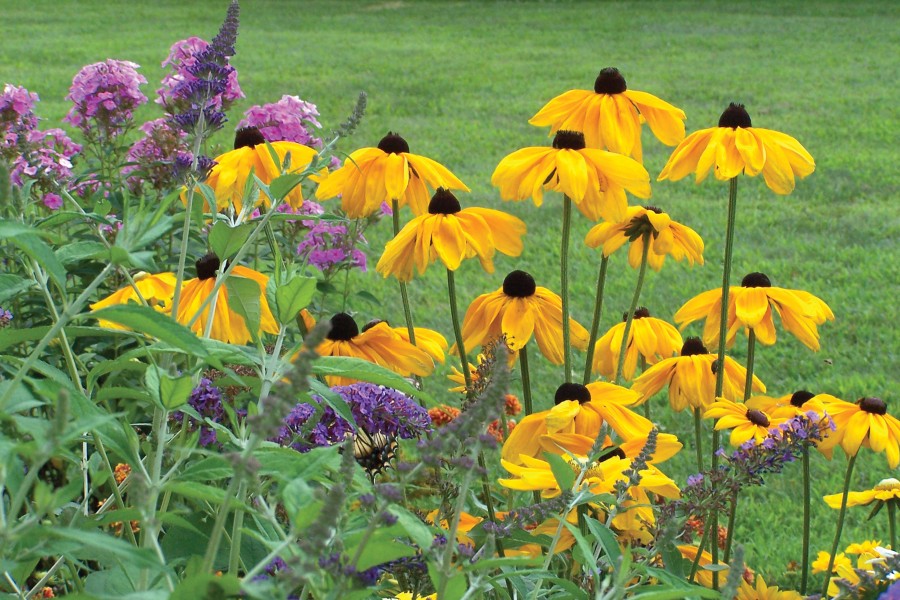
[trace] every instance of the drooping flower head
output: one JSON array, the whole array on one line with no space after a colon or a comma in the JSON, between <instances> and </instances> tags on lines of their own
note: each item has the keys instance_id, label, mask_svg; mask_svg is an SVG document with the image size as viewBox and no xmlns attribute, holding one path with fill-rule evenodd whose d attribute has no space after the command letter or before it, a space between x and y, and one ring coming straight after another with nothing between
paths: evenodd
<instances>
[{"instance_id":1,"label":"drooping flower head","mask_svg":"<svg viewBox=\"0 0 900 600\"><path fill-rule=\"evenodd\" d=\"M847 506L865 506L875 503L885 504L892 503L896 506L900 503L900 482L895 478L887 478L882 480L870 489L857 492L852 491L848 493L847 500ZM823 499L827 505L834 509L839 509L841 506L843 493L824 496Z\"/></svg>"},{"instance_id":2,"label":"drooping flower head","mask_svg":"<svg viewBox=\"0 0 900 600\"><path fill-rule=\"evenodd\" d=\"M421 276L429 265L439 258L449 270L455 271L464 259L477 257L486 272L494 272L493 256L498 251L509 256L519 256L523 248L521 237L525 234L526 226L520 219L497 210L475 207L462 208L456 197L447 189L439 188L430 201L427 213L414 218L388 243L375 269L384 276L393 275L401 281L408 281L412 278L414 267Z\"/></svg>"},{"instance_id":3,"label":"drooping flower head","mask_svg":"<svg viewBox=\"0 0 900 600\"><path fill-rule=\"evenodd\" d=\"M626 190L639 198L649 198L651 194L648 172L640 163L624 155L586 147L583 133L562 130L557 132L551 147L531 147L518 150L502 159L492 174L491 183L500 189L501 199L521 201L531 197L537 207L543 203L543 190L556 191L567 195L588 219L596 221L601 218L614 222L625 220L627 205Z\"/></svg>"},{"instance_id":4,"label":"drooping flower head","mask_svg":"<svg viewBox=\"0 0 900 600\"><path fill-rule=\"evenodd\" d=\"M624 78L617 68L608 67L601 70L595 81L594 90L571 90L552 99L528 122L535 126L551 126L551 135L560 130L571 130L583 132L588 147L606 149L615 153L631 156L638 161L642 161L641 124L646 121L654 135L663 143L670 146L677 144L684 139L686 115L683 111L649 93L628 89Z\"/></svg>"},{"instance_id":5,"label":"drooping flower head","mask_svg":"<svg viewBox=\"0 0 900 600\"><path fill-rule=\"evenodd\" d=\"M133 113L136 108L147 102L147 98L140 90L140 85L147 83L146 79L136 71L140 66L132 62L109 59L83 67L75 76L66 99L74 103L63 121L80 129L87 139L102 144L110 144L129 127L133 119Z\"/></svg>"},{"instance_id":6,"label":"drooping flower head","mask_svg":"<svg viewBox=\"0 0 900 600\"><path fill-rule=\"evenodd\" d=\"M756 443L763 443L770 435L770 430L787 420L786 418L776 418L766 412L759 406L753 403L753 397L747 403L735 402L728 400L718 400L710 405L703 414L704 418L716 418L715 430L731 429L730 443L734 446L740 446L751 439Z\"/></svg>"},{"instance_id":7,"label":"drooping flower head","mask_svg":"<svg viewBox=\"0 0 900 600\"><path fill-rule=\"evenodd\" d=\"M834 315L826 303L810 293L799 290L789 290L772 286L769 277L762 273L755 272L744 277L740 287L730 287L726 344L727 349L733 345L738 330L743 328L747 334L752 329L761 345L773 345L776 340L773 314L778 314L785 329L794 335L805 345L816 352L820 349L817 326L828 320L834 320ZM703 335L704 342L711 347L716 347L719 333L721 310L721 289L717 288L700 294L689 301L676 312L675 319L682 329L696 320L705 319Z\"/></svg>"},{"instance_id":8,"label":"drooping flower head","mask_svg":"<svg viewBox=\"0 0 900 600\"><path fill-rule=\"evenodd\" d=\"M320 183L316 193L318 199L325 200L342 194L341 207L349 218L364 218L382 209L381 205L396 200L399 206L408 205L416 216L424 215L429 209L429 189L439 189L470 191L468 187L445 167L429 158L411 153L409 143L398 134L390 132L373 148L363 148L350 154L342 167L327 175Z\"/></svg>"},{"instance_id":9,"label":"drooping flower head","mask_svg":"<svg viewBox=\"0 0 900 600\"><path fill-rule=\"evenodd\" d=\"M508 348L515 352L522 349L533 335L543 355L554 364L562 364L562 307L560 297L546 288L537 286L533 277L525 271L515 270L507 275L501 287L494 292L481 295L470 304L463 321L462 328L463 341L466 348L476 348L504 334ZM573 346L581 350L586 350L589 335L585 328L570 318L570 328Z\"/></svg>"},{"instance_id":10,"label":"drooping flower head","mask_svg":"<svg viewBox=\"0 0 900 600\"><path fill-rule=\"evenodd\" d=\"M244 111L245 118L238 123L237 128L256 127L266 139L292 142L316 148L321 148L323 143L321 139L315 135L315 129L321 129L321 125L317 118L319 113L315 104L305 101L294 95L283 95L278 102L261 105L255 105Z\"/></svg>"},{"instance_id":11,"label":"drooping flower head","mask_svg":"<svg viewBox=\"0 0 900 600\"><path fill-rule=\"evenodd\" d=\"M815 161L806 149L794 138L778 131L752 127L751 118L742 104L731 103L721 116L717 127L704 129L691 134L676 147L659 176L659 180L679 180L694 172L696 176L696 183L701 183L713 167L715 177L720 180L728 180L742 174L753 177L761 173L768 187L777 194L785 195L793 192L796 177L804 178L815 170Z\"/></svg>"},{"instance_id":12,"label":"drooping flower head","mask_svg":"<svg viewBox=\"0 0 900 600\"><path fill-rule=\"evenodd\" d=\"M665 359L650 367L634 381L631 389L639 393L641 402L646 401L668 384L669 399L673 410L680 411L689 407L693 409L705 409L715 401L717 356L709 352L698 337L690 337L685 340L679 357ZM743 397L746 377L746 369L726 355L724 383L722 397L734 401ZM765 392L765 385L754 375L753 380L753 391Z\"/></svg>"},{"instance_id":13,"label":"drooping flower head","mask_svg":"<svg viewBox=\"0 0 900 600\"><path fill-rule=\"evenodd\" d=\"M215 190L217 210L224 211L233 206L235 211L239 213L243 210L243 197L247 182L251 174L267 184L281 175L284 162L289 159L289 168L286 172L301 172L308 166L317 153L312 148L291 142L273 141L267 147L266 140L258 129L252 127L236 131L233 150L217 156L205 183ZM284 199L293 208L298 208L303 203L303 193L300 186L296 186ZM268 207L272 200L260 189L258 202ZM278 157L278 162L274 161L269 149L271 145Z\"/></svg>"},{"instance_id":14,"label":"drooping flower head","mask_svg":"<svg viewBox=\"0 0 900 600\"><path fill-rule=\"evenodd\" d=\"M676 328L665 321L651 316L650 311L644 307L640 307L634 313L626 349L626 355L623 372L624 380L629 381L633 378L637 365L639 353L650 366L663 359L670 358L680 350L683 344L682 337ZM613 379L618 364L627 313L625 313L621 322L611 328L596 342L592 369L609 379Z\"/></svg>"},{"instance_id":15,"label":"drooping flower head","mask_svg":"<svg viewBox=\"0 0 900 600\"><path fill-rule=\"evenodd\" d=\"M126 286L97 302L90 305L91 310L95 311L105 307L119 304L140 303L138 292L150 307L167 315L171 310L172 301L176 282L176 275L170 272L155 274L149 274L145 272L141 272L134 275L135 286ZM123 330L128 328L121 325L102 319L98 321L100 327Z\"/></svg>"},{"instance_id":16,"label":"drooping flower head","mask_svg":"<svg viewBox=\"0 0 900 600\"><path fill-rule=\"evenodd\" d=\"M863 397L853 404L829 395L823 394L819 396L822 400L827 414L831 416L836 426L836 432L827 438L822 445L825 449L832 448L839 443L848 456L853 456L858 453L860 446L865 446L878 453L885 452L889 466L893 469L900 465L900 421L887 412L887 405L884 400L874 397Z\"/></svg>"},{"instance_id":17,"label":"drooping flower head","mask_svg":"<svg viewBox=\"0 0 900 600\"><path fill-rule=\"evenodd\" d=\"M230 307L227 287L223 285L217 290L218 297L205 306L202 312L190 328L200 336L205 332L208 320L212 318L210 338L234 344L246 344L252 337L243 317ZM198 312L202 303L210 296L216 281L216 275L221 265L221 261L213 252L196 261L197 277L184 282L176 319L180 323L187 325ZM260 319L260 331L273 334L278 333L279 328L269 307L266 295L268 276L243 266L238 265L234 267L230 276L244 278L254 281L259 285ZM215 305L214 313L210 311L214 301Z\"/></svg>"},{"instance_id":18,"label":"drooping flower head","mask_svg":"<svg viewBox=\"0 0 900 600\"><path fill-rule=\"evenodd\" d=\"M667 254L677 261L686 260L692 267L695 262L702 265L704 244L700 237L694 230L671 219L668 214L653 206L633 206L626 209L626 218L621 222L603 222L593 227L585 237L585 242L589 247L596 248L602 245L604 256L608 256L625 244L629 243L628 260L632 268L640 268L645 240L649 240L650 246L647 259L650 267L657 271L661 270Z\"/></svg>"}]
</instances>

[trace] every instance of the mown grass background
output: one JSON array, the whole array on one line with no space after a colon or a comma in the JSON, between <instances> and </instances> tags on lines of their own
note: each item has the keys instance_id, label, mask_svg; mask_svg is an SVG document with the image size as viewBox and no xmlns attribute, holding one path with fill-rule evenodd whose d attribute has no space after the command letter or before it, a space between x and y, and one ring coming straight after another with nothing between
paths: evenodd
<instances>
[{"instance_id":1,"label":"mown grass background","mask_svg":"<svg viewBox=\"0 0 900 600\"><path fill-rule=\"evenodd\" d=\"M461 202L507 210L528 222L525 253L518 259L498 257L496 274L485 275L475 261L463 265L457 276L462 311L478 295L498 288L506 272L518 267L533 272L539 284L559 291L559 237L562 203L550 195L543 205L502 203L489 178L500 158L521 147L547 144L546 131L526 122L550 98L570 88L590 88L600 67L618 66L631 88L650 92L686 110L688 132L714 125L728 101L745 102L755 126L783 131L797 137L816 158L818 170L787 197L773 195L759 179L740 179L734 281L751 271L765 271L777 286L813 292L831 305L838 320L821 327L822 352L814 353L780 330L777 346L758 348L756 370L774 396L803 388L852 400L868 394L884 398L892 414L900 414L898 351L895 299L900 281L897 135L900 131L896 73L900 70L900 12L894 2L472 2L279 2L257 0L244 2L235 64L246 98L230 113L232 126L247 107L295 94L318 105L326 130L345 119L359 90L369 93L369 113L355 136L340 145L343 152L375 144L389 129L402 133L413 151L440 160L473 189ZM69 107L63 98L78 68L109 57L139 62L151 97L162 74L161 63L173 42L195 34L210 40L224 16L226 1L129 3L92 0L63 3L42 0L28 3L0 2L0 79L40 93L43 127L56 126ZM652 203L698 231L706 242L706 265L692 269L668 260L661 273L649 272L641 301L657 316L669 318L686 299L720 284L727 186L711 180L699 186L686 181L654 183ZM797 583L786 567L800 556L800 465L793 465L741 499L736 540L746 548L749 565L781 583ZM580 242L590 225L576 212L571 253L573 316L588 326L599 256ZM829 548L837 514L816 498L840 490L846 459L839 450L831 463L814 456L814 550ZM417 324L432 327L451 337L444 270L434 267L410 285ZM637 275L621 254L611 259L603 332L627 309ZM395 284L371 273L353 279L384 301L382 306L357 303L361 321L376 317L403 322ZM888 538L884 514L866 524L866 509L850 509L844 542ZM864 449L852 486L862 490L891 475L884 458ZM544 363L532 353L537 406L548 407L562 371ZM666 429L691 442L689 414L671 415L661 395L653 407ZM671 152L644 130L645 164L654 180ZM691 445L663 468L682 483L693 467ZM386 221L370 234L372 267L390 231ZM141 120L159 117L159 108L150 104L138 113ZM745 338L740 338L733 355L743 360ZM440 398L443 382L429 383ZM228 145L230 133L222 133L217 142Z\"/></svg>"}]
</instances>

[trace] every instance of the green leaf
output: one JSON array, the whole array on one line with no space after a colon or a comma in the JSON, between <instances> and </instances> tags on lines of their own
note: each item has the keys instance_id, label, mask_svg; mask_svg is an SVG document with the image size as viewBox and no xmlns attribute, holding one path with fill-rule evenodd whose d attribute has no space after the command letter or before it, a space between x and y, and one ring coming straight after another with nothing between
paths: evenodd
<instances>
[{"instance_id":1,"label":"green leaf","mask_svg":"<svg viewBox=\"0 0 900 600\"><path fill-rule=\"evenodd\" d=\"M584 517L589 529L601 545L609 559L609 563L616 566L621 555L621 550L614 534L608 527L591 517Z\"/></svg>"},{"instance_id":2,"label":"green leaf","mask_svg":"<svg viewBox=\"0 0 900 600\"><path fill-rule=\"evenodd\" d=\"M415 547L397 541L392 533L385 535L385 531L376 531L363 548L356 565L357 570L362 571L377 565L397 559L415 555L417 551ZM349 554L354 555L357 548L348 548Z\"/></svg>"},{"instance_id":3,"label":"green leaf","mask_svg":"<svg viewBox=\"0 0 900 600\"><path fill-rule=\"evenodd\" d=\"M254 458L260 463L259 475L275 476L279 481L290 481L295 479L329 481L331 474L339 468L341 459L339 452L339 446L317 448L305 453L300 453L290 448L285 448L273 444L262 446L253 453Z\"/></svg>"},{"instance_id":4,"label":"green leaf","mask_svg":"<svg viewBox=\"0 0 900 600\"><path fill-rule=\"evenodd\" d=\"M269 189L276 202L282 200L298 185L303 181L306 175L295 173L290 173L279 176L270 182Z\"/></svg>"},{"instance_id":5,"label":"green leaf","mask_svg":"<svg viewBox=\"0 0 900 600\"><path fill-rule=\"evenodd\" d=\"M370 382L394 389L410 396L421 399L428 405L433 406L435 402L430 395L418 389L407 379L383 367L359 358L351 357L319 357L312 365L313 374L327 376L338 376Z\"/></svg>"},{"instance_id":6,"label":"green leaf","mask_svg":"<svg viewBox=\"0 0 900 600\"><path fill-rule=\"evenodd\" d=\"M92 241L78 241L63 246L56 251L56 255L60 262L65 265L96 257L101 254L108 254L106 246L100 242Z\"/></svg>"},{"instance_id":7,"label":"green leaf","mask_svg":"<svg viewBox=\"0 0 900 600\"><path fill-rule=\"evenodd\" d=\"M640 593L630 596L631 600L680 600L687 597L712 598L721 598L719 591L696 586L684 587L673 589L667 589Z\"/></svg>"},{"instance_id":8,"label":"green leaf","mask_svg":"<svg viewBox=\"0 0 900 600\"><path fill-rule=\"evenodd\" d=\"M234 255L244 244L254 228L253 224L247 223L234 227L230 227L225 221L218 221L212 228L209 234L208 239L210 246L219 258L224 260Z\"/></svg>"},{"instance_id":9,"label":"green leaf","mask_svg":"<svg viewBox=\"0 0 900 600\"><path fill-rule=\"evenodd\" d=\"M309 383L311 390L321 397L329 407L331 407L338 415L351 424L355 426L356 422L350 407L343 397L338 394L325 384L316 379L310 379Z\"/></svg>"},{"instance_id":10,"label":"green leaf","mask_svg":"<svg viewBox=\"0 0 900 600\"><path fill-rule=\"evenodd\" d=\"M261 315L261 303L260 299L261 293L260 285L255 280L236 276L231 276L224 281L228 296L227 300L228 308L244 318L245 324L251 335L252 339L256 341L259 335ZM223 303L224 299L220 296L218 301Z\"/></svg>"},{"instance_id":11,"label":"green leaf","mask_svg":"<svg viewBox=\"0 0 900 600\"><path fill-rule=\"evenodd\" d=\"M392 505L388 510L397 518L397 522L405 531L410 538L412 540L422 548L430 547L434 536L433 535L430 528L423 523L421 519L398 505Z\"/></svg>"},{"instance_id":12,"label":"green leaf","mask_svg":"<svg viewBox=\"0 0 900 600\"><path fill-rule=\"evenodd\" d=\"M381 301L375 296L369 292L365 290L360 290L355 293L356 296L362 300L363 300L377 306L381 305Z\"/></svg>"},{"instance_id":13,"label":"green leaf","mask_svg":"<svg viewBox=\"0 0 900 600\"><path fill-rule=\"evenodd\" d=\"M50 326L38 326L40 327L22 328L8 328L0 329L0 352L13 345L23 342L37 341L43 338L51 328ZM97 327L71 326L63 328L67 337L71 340L78 337L89 336L100 336L121 335L127 333L120 330L111 330Z\"/></svg>"},{"instance_id":14,"label":"green leaf","mask_svg":"<svg viewBox=\"0 0 900 600\"><path fill-rule=\"evenodd\" d=\"M16 246L27 255L41 265L51 279L61 291L65 290L66 271L55 255L49 245L40 239L38 230L16 222L3 220L0 223L0 239L5 239Z\"/></svg>"},{"instance_id":15,"label":"green leaf","mask_svg":"<svg viewBox=\"0 0 900 600\"><path fill-rule=\"evenodd\" d=\"M181 581L169 597L169 600L220 600L226 598L240 596L240 581L234 574L225 574L217 575L209 573L204 573L191 576Z\"/></svg>"},{"instance_id":16,"label":"green leaf","mask_svg":"<svg viewBox=\"0 0 900 600\"><path fill-rule=\"evenodd\" d=\"M546 452L542 454L549 464L556 480L561 490L571 490L577 479L571 465L559 455L551 454Z\"/></svg>"},{"instance_id":17,"label":"green leaf","mask_svg":"<svg viewBox=\"0 0 900 600\"><path fill-rule=\"evenodd\" d=\"M204 358L208 355L204 346L193 332L170 317L162 314L149 307L133 304L126 304L107 307L90 313L90 318L104 319L124 326L136 331L156 338L183 350L193 356Z\"/></svg>"},{"instance_id":18,"label":"green leaf","mask_svg":"<svg viewBox=\"0 0 900 600\"><path fill-rule=\"evenodd\" d=\"M22 292L34 286L35 282L15 275L7 274L0 274L0 302L4 302Z\"/></svg>"},{"instance_id":19,"label":"green leaf","mask_svg":"<svg viewBox=\"0 0 900 600\"><path fill-rule=\"evenodd\" d=\"M170 411L174 410L186 403L193 388L191 374L186 374L176 378L166 375L161 376L159 381L160 399L164 407Z\"/></svg>"},{"instance_id":20,"label":"green leaf","mask_svg":"<svg viewBox=\"0 0 900 600\"><path fill-rule=\"evenodd\" d=\"M211 481L223 479L233 476L234 470L229 463L219 456L211 456L190 464L181 471L177 477L178 480L187 481Z\"/></svg>"},{"instance_id":21,"label":"green leaf","mask_svg":"<svg viewBox=\"0 0 900 600\"><path fill-rule=\"evenodd\" d=\"M298 313L310 303L316 291L316 279L311 277L295 276L285 284L277 288L275 293L279 323L286 324L291 323Z\"/></svg>"}]
</instances>

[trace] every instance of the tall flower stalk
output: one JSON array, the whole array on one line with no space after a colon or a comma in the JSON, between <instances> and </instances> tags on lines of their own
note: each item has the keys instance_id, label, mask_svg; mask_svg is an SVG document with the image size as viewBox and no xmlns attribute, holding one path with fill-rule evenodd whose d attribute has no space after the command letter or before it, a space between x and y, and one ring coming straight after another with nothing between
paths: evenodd
<instances>
[{"instance_id":1,"label":"tall flower stalk","mask_svg":"<svg viewBox=\"0 0 900 600\"><path fill-rule=\"evenodd\" d=\"M583 384L587 385L591 378L595 346L599 331L599 326L602 315L603 300L609 257L603 254L600 265L595 296L594 309L585 365L583 380Z\"/></svg>"},{"instance_id":2,"label":"tall flower stalk","mask_svg":"<svg viewBox=\"0 0 900 600\"><path fill-rule=\"evenodd\" d=\"M568 261L572 206L572 202L568 195L564 195L562 232L560 257L561 275L562 321L563 335L564 381L569 384L572 380L571 357L571 337L569 319L570 310L569 303L568 274Z\"/></svg>"},{"instance_id":3,"label":"tall flower stalk","mask_svg":"<svg viewBox=\"0 0 900 600\"><path fill-rule=\"evenodd\" d=\"M416 345L416 341L412 316L408 293L407 283L399 278L398 280L406 324L411 344ZM400 208L399 203L397 199L392 199L392 215L393 233L395 238L399 234L400 230L399 212Z\"/></svg>"},{"instance_id":4,"label":"tall flower stalk","mask_svg":"<svg viewBox=\"0 0 900 600\"><path fill-rule=\"evenodd\" d=\"M634 313L637 307L645 276L648 262L648 255L650 248L650 240L651 234L647 232L643 234L644 239L639 274L631 304L627 314L615 377L614 381L617 385L621 378L625 363L630 331L634 317Z\"/></svg>"},{"instance_id":5,"label":"tall flower stalk","mask_svg":"<svg viewBox=\"0 0 900 600\"><path fill-rule=\"evenodd\" d=\"M848 463L843 486L840 510L836 529L827 567L825 571L826 575L832 573L835 561L836 555L840 542L847 506L851 476L858 454L858 452L848 456ZM822 592L823 598L827 593L829 578L827 575Z\"/></svg>"},{"instance_id":6,"label":"tall flower stalk","mask_svg":"<svg viewBox=\"0 0 900 600\"><path fill-rule=\"evenodd\" d=\"M455 279L454 271L448 268L447 271L448 291L451 314L451 318L457 345L457 350L460 357L461 367L465 382L466 392L466 397L471 397L473 391L472 380L465 346L458 312Z\"/></svg>"}]
</instances>

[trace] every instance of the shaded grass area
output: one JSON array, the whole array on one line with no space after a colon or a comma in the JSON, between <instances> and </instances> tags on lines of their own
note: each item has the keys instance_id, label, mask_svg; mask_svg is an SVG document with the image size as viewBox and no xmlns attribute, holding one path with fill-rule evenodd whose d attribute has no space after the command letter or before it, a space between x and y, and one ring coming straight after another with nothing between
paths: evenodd
<instances>
[{"instance_id":1,"label":"shaded grass area","mask_svg":"<svg viewBox=\"0 0 900 600\"><path fill-rule=\"evenodd\" d=\"M317 103L327 130L345 118L359 90L369 93L369 112L360 130L340 150L374 145L389 129L404 134L414 152L440 160L473 189L461 202L507 210L528 222L525 253L518 259L498 257L496 274L485 275L475 262L462 265L457 278L462 312L476 295L497 289L507 271L518 267L533 272L539 284L558 291L560 201L549 195L540 210L530 203L502 204L489 176L500 158L521 147L548 143L545 132L526 122L552 96L571 88L590 88L600 67L619 66L632 88L651 92L686 110L688 132L714 125L728 101L745 102L756 127L776 129L797 137L817 159L817 171L786 198L773 195L760 180L740 180L734 274L737 280L750 271L765 271L776 286L811 291L830 304L838 320L821 327L822 352L814 354L780 329L777 346L757 349L757 372L774 396L805 388L853 400L864 395L882 396L893 414L900 414L898 351L900 334L893 324L895 295L900 279L900 209L897 204L900 113L895 99L900 13L893 2L624 3L530 2L253 2L244 4L235 66L247 97L230 115L234 124L251 104L277 101L285 92ZM46 0L25 4L2 2L0 79L38 91L44 127L54 126L69 108L63 99L74 74L84 64L112 57L141 63L149 97L163 73L159 65L172 42L193 35L211 39L225 13L225 1L132 3L87 1L61 7ZM727 186L711 180L698 187L686 180L655 184L652 202L699 232L707 244L706 265L692 269L668 260L661 273L649 272L641 301L657 316L668 318L690 297L720 284ZM747 545L749 564L784 583L787 562L800 559L799 465L742 499L736 540ZM571 256L573 316L588 326L599 256L580 242L591 225L576 213ZM452 337L446 303L446 274L435 266L410 285L416 322ZM627 309L637 275L621 254L612 258L602 333ZM373 317L403 322L395 284L372 273L352 279L386 302L379 307L357 302L361 322ZM814 495L839 492L845 460L839 451L833 463L813 460ZM562 373L532 353L537 407L548 407ZM853 489L868 487L890 474L883 459L863 450ZM828 547L837 513L818 502L814 516L814 550ZM844 539L850 541L880 536L885 528L851 509ZM670 151L644 131L645 164L655 180ZM669 430L691 440L690 416L667 414L659 397L654 410ZM681 483L692 470L690 447L665 468ZM386 221L370 233L372 267L390 231ZM156 118L159 109L148 105L138 116ZM741 361L746 351L741 337L733 354Z\"/></svg>"}]
</instances>

